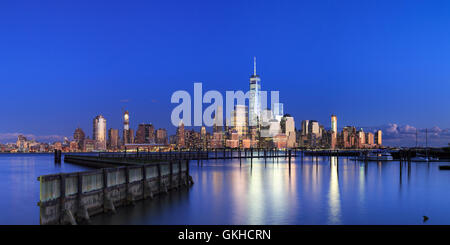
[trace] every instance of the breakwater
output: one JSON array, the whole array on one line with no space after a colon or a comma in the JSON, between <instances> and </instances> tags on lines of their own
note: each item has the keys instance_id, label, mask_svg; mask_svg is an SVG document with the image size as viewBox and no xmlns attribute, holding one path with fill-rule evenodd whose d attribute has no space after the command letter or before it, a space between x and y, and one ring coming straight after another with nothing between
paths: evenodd
<instances>
[{"instance_id":1,"label":"breakwater","mask_svg":"<svg viewBox=\"0 0 450 245\"><path fill-rule=\"evenodd\" d=\"M192 177L189 174L189 162L185 160L177 160L179 161L162 162L146 164L134 164L134 166L125 166L73 173L66 173L46 175L37 177L40 184L40 200L38 204L40 208L40 225L61 224L75 224L89 222L91 216L102 213L115 212L117 207L134 204L137 201L149 198L175 190L193 185Z\"/></svg>"}]
</instances>

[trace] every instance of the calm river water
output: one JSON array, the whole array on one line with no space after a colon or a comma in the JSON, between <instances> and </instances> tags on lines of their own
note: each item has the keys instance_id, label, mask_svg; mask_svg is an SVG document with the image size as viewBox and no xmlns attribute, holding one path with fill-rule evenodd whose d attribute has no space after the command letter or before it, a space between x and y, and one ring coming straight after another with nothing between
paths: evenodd
<instances>
[{"instance_id":1,"label":"calm river water","mask_svg":"<svg viewBox=\"0 0 450 245\"><path fill-rule=\"evenodd\" d=\"M302 164L299 158L294 161L290 171L286 159L254 160L242 160L242 166L238 160L215 160L205 161L202 166L197 166L197 161L191 161L191 174L195 182L194 187L138 203L133 207L119 208L116 215L100 215L92 218L92 224L159 225L238 225L243 224L266 225L353 225L364 224L383 225L387 224L410 225L422 224L424 215L431 217L427 224L450 224L450 171L439 171L438 165L450 165L450 163L413 163L409 166L398 162L370 162L366 164L345 158L322 158L318 161L305 157ZM86 170L86 168L66 163L54 164L52 155L32 154L0 154L0 224L39 224L39 184L37 177L45 174Z\"/></svg>"}]
</instances>

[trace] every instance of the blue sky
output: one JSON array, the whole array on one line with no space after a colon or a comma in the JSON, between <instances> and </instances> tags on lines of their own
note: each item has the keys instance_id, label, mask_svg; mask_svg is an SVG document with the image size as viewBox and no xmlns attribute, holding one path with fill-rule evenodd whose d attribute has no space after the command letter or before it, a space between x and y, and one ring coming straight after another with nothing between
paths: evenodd
<instances>
[{"instance_id":1,"label":"blue sky","mask_svg":"<svg viewBox=\"0 0 450 245\"><path fill-rule=\"evenodd\" d=\"M258 72L261 76L263 89L280 91L285 110L296 118L297 128L303 119L316 119L328 128L330 114L338 115L338 126L353 125L370 128L414 127L420 129L437 127L443 132L450 127L450 116L448 112L450 84L450 2L445 1L110 1L7 1L0 2L0 102L4 116L0 122L0 140L21 133L43 138L51 136L72 135L75 128L80 125L90 136L92 129L92 119L100 113L108 119L108 127L121 128L121 114L124 107L131 112L131 126L136 128L138 123L151 122L157 127L173 129L170 124L170 112L176 106L170 103L171 94L178 89L192 91L194 82L203 82L204 90L247 90L254 55L258 60ZM448 142L444 132L436 145Z\"/></svg>"}]
</instances>

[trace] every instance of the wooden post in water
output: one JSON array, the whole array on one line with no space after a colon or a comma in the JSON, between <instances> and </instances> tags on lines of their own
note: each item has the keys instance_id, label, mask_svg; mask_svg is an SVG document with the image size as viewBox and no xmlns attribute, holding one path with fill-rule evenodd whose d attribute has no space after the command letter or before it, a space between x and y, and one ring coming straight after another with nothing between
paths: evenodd
<instances>
[{"instance_id":1,"label":"wooden post in water","mask_svg":"<svg viewBox=\"0 0 450 245\"><path fill-rule=\"evenodd\" d=\"M267 160L267 149L264 149L264 154L265 166L266 168Z\"/></svg>"},{"instance_id":2,"label":"wooden post in water","mask_svg":"<svg viewBox=\"0 0 450 245\"><path fill-rule=\"evenodd\" d=\"M61 163L61 151L56 149L54 151L54 159L55 163Z\"/></svg>"},{"instance_id":3,"label":"wooden post in water","mask_svg":"<svg viewBox=\"0 0 450 245\"><path fill-rule=\"evenodd\" d=\"M240 167L242 163L241 153L241 149L239 146L239 153L238 153L239 155Z\"/></svg>"}]
</instances>

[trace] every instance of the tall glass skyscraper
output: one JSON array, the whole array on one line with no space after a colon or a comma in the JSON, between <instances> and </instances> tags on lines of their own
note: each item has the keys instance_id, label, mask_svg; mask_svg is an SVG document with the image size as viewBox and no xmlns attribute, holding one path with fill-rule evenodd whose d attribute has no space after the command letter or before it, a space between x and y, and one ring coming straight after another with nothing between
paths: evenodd
<instances>
[{"instance_id":1,"label":"tall glass skyscraper","mask_svg":"<svg viewBox=\"0 0 450 245\"><path fill-rule=\"evenodd\" d=\"M261 81L260 77L256 74L256 57L254 57L254 72L252 76L250 78L250 83L249 104L249 125L250 127L254 127L258 126L260 120L261 110Z\"/></svg>"},{"instance_id":2,"label":"tall glass skyscraper","mask_svg":"<svg viewBox=\"0 0 450 245\"><path fill-rule=\"evenodd\" d=\"M93 121L93 140L97 141L96 142L97 146L96 148L99 150L106 150L106 124L106 120L102 115L98 115L100 116L95 117Z\"/></svg>"}]
</instances>

